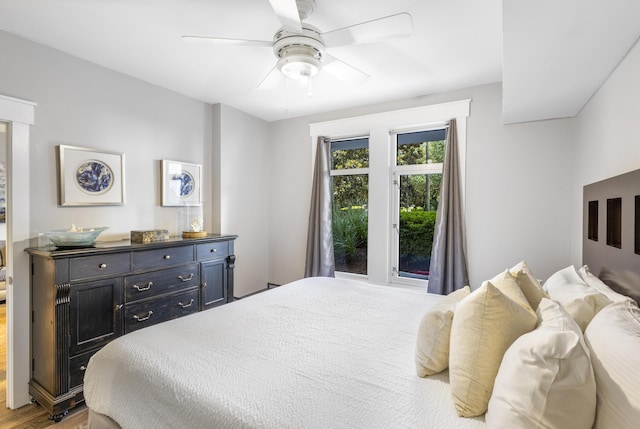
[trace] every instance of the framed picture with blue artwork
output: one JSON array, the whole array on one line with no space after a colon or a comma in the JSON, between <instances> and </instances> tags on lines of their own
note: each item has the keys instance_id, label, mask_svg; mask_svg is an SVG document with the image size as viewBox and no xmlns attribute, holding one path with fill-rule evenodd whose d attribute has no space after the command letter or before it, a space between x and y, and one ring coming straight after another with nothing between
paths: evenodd
<instances>
[{"instance_id":1,"label":"framed picture with blue artwork","mask_svg":"<svg viewBox=\"0 0 640 429\"><path fill-rule=\"evenodd\" d=\"M162 160L162 206L173 206L196 205L201 204L201 165L177 161Z\"/></svg>"},{"instance_id":2,"label":"framed picture with blue artwork","mask_svg":"<svg viewBox=\"0 0 640 429\"><path fill-rule=\"evenodd\" d=\"M124 154L74 146L57 145L59 188L59 206L92 206L125 205L125 199Z\"/></svg>"}]
</instances>

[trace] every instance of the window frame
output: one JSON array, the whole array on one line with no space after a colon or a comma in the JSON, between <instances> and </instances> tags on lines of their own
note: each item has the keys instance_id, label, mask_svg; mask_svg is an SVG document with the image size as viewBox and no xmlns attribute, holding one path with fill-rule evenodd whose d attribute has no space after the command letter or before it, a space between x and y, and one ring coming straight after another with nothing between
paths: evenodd
<instances>
[{"instance_id":1,"label":"window frame","mask_svg":"<svg viewBox=\"0 0 640 429\"><path fill-rule=\"evenodd\" d=\"M398 135L413 132L439 130L443 129L448 130L448 124L421 129L408 131L404 130L393 131L390 138L391 154L390 158L392 161L390 177L391 183L390 187L392 194L391 199L390 210L391 226L390 224L391 244L391 252L389 261L390 269L390 284L422 288L428 286L428 279L421 279L399 276L399 254L400 250L399 235L400 212L399 208L400 202L400 176L414 175L419 174L442 174L444 163L435 163L400 165L397 164L398 149Z\"/></svg>"}]
</instances>

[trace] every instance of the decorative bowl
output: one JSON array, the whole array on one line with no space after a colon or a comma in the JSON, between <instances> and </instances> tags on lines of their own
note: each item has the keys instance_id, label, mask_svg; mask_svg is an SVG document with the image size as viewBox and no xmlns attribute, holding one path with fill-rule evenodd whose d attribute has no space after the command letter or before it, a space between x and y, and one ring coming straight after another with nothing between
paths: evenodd
<instances>
[{"instance_id":1,"label":"decorative bowl","mask_svg":"<svg viewBox=\"0 0 640 429\"><path fill-rule=\"evenodd\" d=\"M53 230L43 233L56 247L76 247L89 246L93 244L99 234L109 227L95 227L93 228L84 228L79 231L71 231L62 229L58 230Z\"/></svg>"}]
</instances>

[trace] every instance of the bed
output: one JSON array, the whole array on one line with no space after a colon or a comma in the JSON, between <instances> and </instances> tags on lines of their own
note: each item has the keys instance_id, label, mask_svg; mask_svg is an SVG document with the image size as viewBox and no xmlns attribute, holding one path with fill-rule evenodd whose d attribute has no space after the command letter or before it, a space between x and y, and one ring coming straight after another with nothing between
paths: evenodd
<instances>
[{"instance_id":1,"label":"bed","mask_svg":"<svg viewBox=\"0 0 640 429\"><path fill-rule=\"evenodd\" d=\"M541 283L524 260L471 290L467 287L446 296L350 280L327 278L307 278L226 305L140 330L112 341L91 358L83 381L91 428L395 428L528 428L615 429L635 428L640 420L640 333L640 232L640 171L626 177L624 187L616 177L613 185L598 183L584 187L584 267L564 266Z\"/></svg>"},{"instance_id":2,"label":"bed","mask_svg":"<svg viewBox=\"0 0 640 429\"><path fill-rule=\"evenodd\" d=\"M85 378L85 396L91 412L108 416L124 428L154 427L181 428L223 427L244 428L324 428L337 426L359 428L419 428L431 422L437 427L483 428L483 418L459 420L450 401L446 372L430 378L417 378L413 361L416 333L422 314L443 297L410 290L371 285L363 282L325 278L310 278L279 287L220 307L128 334L109 344L91 359Z\"/></svg>"}]
</instances>

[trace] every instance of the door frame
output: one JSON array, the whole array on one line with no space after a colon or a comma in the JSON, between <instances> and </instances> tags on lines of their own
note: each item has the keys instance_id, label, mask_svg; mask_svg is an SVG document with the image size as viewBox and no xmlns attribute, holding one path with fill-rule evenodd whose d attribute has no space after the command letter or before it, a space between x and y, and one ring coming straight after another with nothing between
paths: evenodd
<instances>
[{"instance_id":1,"label":"door frame","mask_svg":"<svg viewBox=\"0 0 640 429\"><path fill-rule=\"evenodd\" d=\"M29 247L30 231L30 207L29 192L30 188L29 159L30 128L34 123L36 103L6 96L0 95L0 121L8 123L7 142L7 203L6 210L7 232L7 273L6 277L7 293L6 298L7 320L7 361L6 404L8 408L15 409L29 403L31 399L27 389L30 376L30 289L29 258L24 249Z\"/></svg>"}]
</instances>

